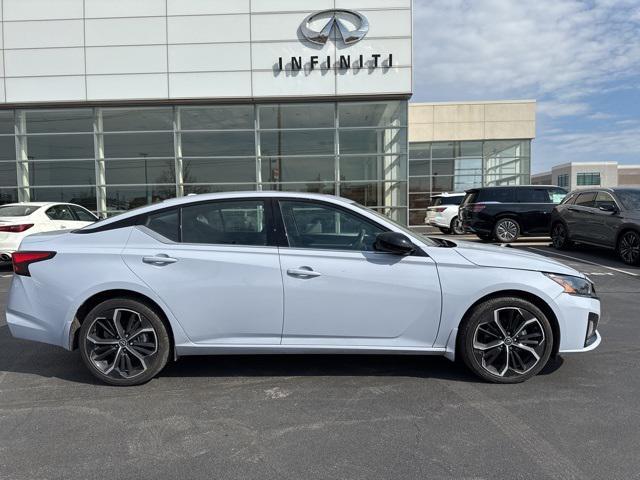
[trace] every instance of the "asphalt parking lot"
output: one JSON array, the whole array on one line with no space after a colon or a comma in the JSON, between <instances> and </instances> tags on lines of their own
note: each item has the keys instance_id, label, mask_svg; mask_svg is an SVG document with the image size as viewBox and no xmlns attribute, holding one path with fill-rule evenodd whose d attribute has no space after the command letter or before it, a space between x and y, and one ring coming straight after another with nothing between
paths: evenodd
<instances>
[{"instance_id":1,"label":"asphalt parking lot","mask_svg":"<svg viewBox=\"0 0 640 480\"><path fill-rule=\"evenodd\" d=\"M640 479L640 268L627 267L606 251L583 249L559 254L548 247L548 240L521 241L515 246L553 257L591 275L604 305L599 329L604 338L600 348L589 354L563 357L526 384L503 386L481 383L460 367L437 357L349 356L257 356L184 358L169 366L160 377L141 387L121 388L99 385L81 364L79 353L12 339L3 315L0 319L0 479L160 479L335 478L536 479ZM4 310L11 274L7 269L0 271L0 307Z\"/></svg>"}]
</instances>

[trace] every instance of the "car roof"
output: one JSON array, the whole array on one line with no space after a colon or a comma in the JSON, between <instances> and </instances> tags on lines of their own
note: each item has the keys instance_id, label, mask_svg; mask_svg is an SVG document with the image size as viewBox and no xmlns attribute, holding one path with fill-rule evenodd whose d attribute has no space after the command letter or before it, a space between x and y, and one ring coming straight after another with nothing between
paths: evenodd
<instances>
[{"instance_id":1,"label":"car roof","mask_svg":"<svg viewBox=\"0 0 640 480\"><path fill-rule=\"evenodd\" d=\"M63 202L20 202L16 203L12 203L1 205L4 206L31 206L42 207L56 205L76 205L71 203Z\"/></svg>"},{"instance_id":2,"label":"car roof","mask_svg":"<svg viewBox=\"0 0 640 480\"><path fill-rule=\"evenodd\" d=\"M329 201L330 203L352 204L356 202L345 198L332 195L309 193L270 191L243 191L238 192L228 192L191 195L169 199L162 202L137 208L123 213L97 222L82 230L90 231L94 229L101 229L110 224L155 211L177 206L216 200L225 200L259 198L274 198L272 197L315 200Z\"/></svg>"},{"instance_id":3,"label":"car roof","mask_svg":"<svg viewBox=\"0 0 640 480\"><path fill-rule=\"evenodd\" d=\"M462 196L466 195L466 193L464 192L454 192L452 193L444 192L442 193L436 194L431 196L431 198L447 197Z\"/></svg>"}]
</instances>

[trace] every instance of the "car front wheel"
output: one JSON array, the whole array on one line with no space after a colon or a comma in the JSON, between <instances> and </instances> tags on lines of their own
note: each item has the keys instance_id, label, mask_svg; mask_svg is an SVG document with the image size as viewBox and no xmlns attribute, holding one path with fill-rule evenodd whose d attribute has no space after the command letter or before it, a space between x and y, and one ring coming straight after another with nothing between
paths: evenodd
<instances>
[{"instance_id":1,"label":"car front wheel","mask_svg":"<svg viewBox=\"0 0 640 480\"><path fill-rule=\"evenodd\" d=\"M560 222L556 222L553 226L551 234L552 242L554 248L559 249L566 249L571 247L572 243L569 238L568 230L564 224Z\"/></svg>"},{"instance_id":2,"label":"car front wheel","mask_svg":"<svg viewBox=\"0 0 640 480\"><path fill-rule=\"evenodd\" d=\"M525 381L540 372L549 360L553 347L553 332L549 321L543 312L531 302L515 297L503 297L489 300L477 306L462 326L457 347L462 359L469 369L485 380L495 383L517 383Z\"/></svg>"},{"instance_id":3,"label":"car front wheel","mask_svg":"<svg viewBox=\"0 0 640 480\"><path fill-rule=\"evenodd\" d=\"M147 305L133 299L121 298L107 300L94 307L85 318L80 330L79 345L83 361L92 374L102 381L111 385L130 386L147 382L161 371L169 360L170 342L166 327L157 313Z\"/></svg>"},{"instance_id":4,"label":"car front wheel","mask_svg":"<svg viewBox=\"0 0 640 480\"><path fill-rule=\"evenodd\" d=\"M499 242L504 243L509 243L515 241L519 237L520 233L520 227L517 221L510 218L503 218L497 222L494 228L494 236Z\"/></svg>"},{"instance_id":5,"label":"car front wheel","mask_svg":"<svg viewBox=\"0 0 640 480\"><path fill-rule=\"evenodd\" d=\"M626 264L635 266L640 264L640 234L634 231L628 231L622 235L618 243L618 252L620 257Z\"/></svg>"}]
</instances>

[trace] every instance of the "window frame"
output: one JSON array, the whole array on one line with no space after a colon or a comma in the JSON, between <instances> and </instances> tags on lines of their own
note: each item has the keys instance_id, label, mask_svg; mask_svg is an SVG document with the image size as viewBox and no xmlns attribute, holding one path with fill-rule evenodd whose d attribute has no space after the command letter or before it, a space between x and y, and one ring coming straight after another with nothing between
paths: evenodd
<instances>
[{"instance_id":1,"label":"window frame","mask_svg":"<svg viewBox=\"0 0 640 480\"><path fill-rule=\"evenodd\" d=\"M357 254L367 253L370 254L389 254L384 252L360 250L342 249L307 248L291 246L286 229L281 204L281 202L286 201L306 203L313 205L327 206L351 215L364 222L385 232L393 231L385 226L363 215L358 212L338 204L315 199L291 197L276 197L274 200L274 212L276 212L276 228L280 234L280 242L279 247L300 250L331 252L345 252ZM415 255L414 251L411 255Z\"/></svg>"},{"instance_id":2,"label":"window frame","mask_svg":"<svg viewBox=\"0 0 640 480\"><path fill-rule=\"evenodd\" d=\"M274 226L273 211L272 201L270 197L239 197L237 198L229 198L209 200L205 200L197 202L191 202L151 211L137 217L134 224L147 230L153 233L153 237L160 237L164 243L175 245L196 246L200 247L205 246L251 248L266 248L279 247L278 242L277 233ZM219 243L192 243L183 241L183 209L195 206L200 206L209 204L234 203L248 201L263 202L265 211L265 222L264 226L267 239L267 245L261 245L225 244ZM149 216L171 211L177 209L178 217L178 242L174 241L155 231L146 226L145 224Z\"/></svg>"}]
</instances>

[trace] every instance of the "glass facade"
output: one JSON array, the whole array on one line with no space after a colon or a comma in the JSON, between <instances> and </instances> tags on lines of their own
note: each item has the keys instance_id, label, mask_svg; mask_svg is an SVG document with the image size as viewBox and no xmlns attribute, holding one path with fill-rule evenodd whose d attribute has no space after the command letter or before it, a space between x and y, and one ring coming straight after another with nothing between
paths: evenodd
<instances>
[{"instance_id":1,"label":"glass facade","mask_svg":"<svg viewBox=\"0 0 640 480\"><path fill-rule=\"evenodd\" d=\"M301 191L341 195L376 209L403 223L407 222L408 176L407 101L375 102L343 102L242 105L143 107L111 107L39 110L25 109L0 111L0 204L19 201L61 201L78 203L101 215L112 215L139 206L193 193L257 190Z\"/></svg>"},{"instance_id":2,"label":"glass facade","mask_svg":"<svg viewBox=\"0 0 640 480\"><path fill-rule=\"evenodd\" d=\"M497 140L492 141L428 142L418 142L409 144L409 224L416 227L425 225L425 216L433 195L444 192L461 192L474 187L530 184L530 164L531 140Z\"/></svg>"},{"instance_id":3,"label":"glass facade","mask_svg":"<svg viewBox=\"0 0 640 480\"><path fill-rule=\"evenodd\" d=\"M577 186L599 186L601 183L601 177L599 172L589 172L585 173L577 173Z\"/></svg>"}]
</instances>

